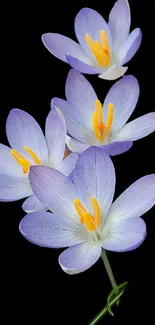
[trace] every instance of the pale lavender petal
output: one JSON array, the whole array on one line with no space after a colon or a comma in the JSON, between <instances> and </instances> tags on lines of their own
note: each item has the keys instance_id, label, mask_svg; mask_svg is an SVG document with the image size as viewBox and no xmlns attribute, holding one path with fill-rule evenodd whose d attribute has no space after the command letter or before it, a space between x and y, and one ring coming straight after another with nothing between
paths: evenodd
<instances>
[{"instance_id":1,"label":"pale lavender petal","mask_svg":"<svg viewBox=\"0 0 155 325\"><path fill-rule=\"evenodd\" d=\"M86 209L88 208L91 214L91 207L90 198L92 197L97 200L100 207L101 215L103 221L105 218L111 205L113 199L115 187L115 172L113 164L111 160L108 155L104 154L100 148L95 147L91 147L85 151L79 158L75 168L73 171L73 181L75 185L78 197L84 205Z\"/></svg>"},{"instance_id":2,"label":"pale lavender petal","mask_svg":"<svg viewBox=\"0 0 155 325\"><path fill-rule=\"evenodd\" d=\"M71 150L73 152L78 152L79 154L83 153L86 149L90 147L90 145L88 144L83 143L68 136L66 138L66 143L70 151Z\"/></svg>"},{"instance_id":3,"label":"pale lavender petal","mask_svg":"<svg viewBox=\"0 0 155 325\"><path fill-rule=\"evenodd\" d=\"M118 140L120 141L116 141L106 144L97 146L103 151L103 152L111 156L113 156L121 154L127 151L131 148L133 144L132 141L128 141L124 140L125 141ZM81 154L87 149L90 147L91 147L91 145L83 143L79 141L68 136L66 138L66 142L69 149L73 152L77 152L80 154Z\"/></svg>"},{"instance_id":4,"label":"pale lavender petal","mask_svg":"<svg viewBox=\"0 0 155 325\"><path fill-rule=\"evenodd\" d=\"M38 211L43 210L45 209L44 205L40 202L34 194L30 196L24 201L24 202L22 206L23 210L28 213L30 213L34 211Z\"/></svg>"},{"instance_id":5,"label":"pale lavender petal","mask_svg":"<svg viewBox=\"0 0 155 325\"><path fill-rule=\"evenodd\" d=\"M47 142L49 154L49 163L50 167L58 168L64 156L65 148L66 130L66 126L64 122L64 120L55 108L53 107L48 115L46 120L45 131Z\"/></svg>"},{"instance_id":6,"label":"pale lavender petal","mask_svg":"<svg viewBox=\"0 0 155 325\"><path fill-rule=\"evenodd\" d=\"M39 125L31 115L24 111L17 109L13 109L9 114L6 124L6 131L8 139L9 142L13 150L14 149L15 149L21 153L26 158L31 162L29 163L34 163L31 157L26 152L24 149L25 146L30 148L37 156L41 161L43 163L47 161L48 156L48 152L45 138L41 129Z\"/></svg>"},{"instance_id":7,"label":"pale lavender petal","mask_svg":"<svg viewBox=\"0 0 155 325\"><path fill-rule=\"evenodd\" d=\"M126 42L125 42L120 50L119 55L119 60L120 64L124 65L125 64L129 61L131 60L131 59L135 54L138 50L140 46L142 39L142 33L140 29L139 28L135 28L130 34Z\"/></svg>"},{"instance_id":8,"label":"pale lavender petal","mask_svg":"<svg viewBox=\"0 0 155 325\"><path fill-rule=\"evenodd\" d=\"M77 245L70 247L60 254L59 259L59 263L61 267L66 273L71 274L75 274L80 273L88 269L94 264L96 263L99 258L101 254L101 247L98 243L94 243L92 240L91 242L87 242Z\"/></svg>"},{"instance_id":9,"label":"pale lavender petal","mask_svg":"<svg viewBox=\"0 0 155 325\"><path fill-rule=\"evenodd\" d=\"M60 166L59 167L59 171L64 174L64 175L69 176L75 166L76 163L79 157L78 153L70 153L62 162Z\"/></svg>"},{"instance_id":10,"label":"pale lavender petal","mask_svg":"<svg viewBox=\"0 0 155 325\"><path fill-rule=\"evenodd\" d=\"M80 234L76 232L76 224L74 224L73 220L68 218L68 219L60 215L56 215L48 212L40 211L27 214L22 220L19 227L21 233L25 238L31 242L40 246L55 248L65 247L77 244L84 242L84 238Z\"/></svg>"},{"instance_id":11,"label":"pale lavender petal","mask_svg":"<svg viewBox=\"0 0 155 325\"><path fill-rule=\"evenodd\" d=\"M113 156L121 154L127 151L132 147L133 143L130 141L117 141L110 143L106 145L100 146L100 147L104 153L109 154L107 155Z\"/></svg>"},{"instance_id":12,"label":"pale lavender petal","mask_svg":"<svg viewBox=\"0 0 155 325\"><path fill-rule=\"evenodd\" d=\"M73 202L76 197L75 192L75 188L73 184L70 179L57 170L48 167L38 166L34 166L30 168L30 182L34 193L37 197L44 205L44 206L50 210L54 213L59 215L59 214L65 217L71 217L75 215L75 211L74 207Z\"/></svg>"},{"instance_id":13,"label":"pale lavender petal","mask_svg":"<svg viewBox=\"0 0 155 325\"><path fill-rule=\"evenodd\" d=\"M0 174L0 201L8 202L11 201L15 201L28 196L31 195L32 195L32 190L30 186L28 177L27 175L19 176L14 176L10 175Z\"/></svg>"},{"instance_id":14,"label":"pale lavender petal","mask_svg":"<svg viewBox=\"0 0 155 325\"><path fill-rule=\"evenodd\" d=\"M106 32L108 39L110 47L111 47L111 34L107 23L106 22L100 14L94 10L89 8L82 8L78 13L75 19L75 32L78 40L85 52L95 61L95 59L91 51L90 50L88 45L85 39L85 35L89 33L89 35L93 41L100 41L100 30L104 30Z\"/></svg>"},{"instance_id":15,"label":"pale lavender petal","mask_svg":"<svg viewBox=\"0 0 155 325\"><path fill-rule=\"evenodd\" d=\"M141 178L135 182L124 191L114 202L111 207L109 211L108 218L108 222L112 222L116 220L121 219L136 218L141 216L150 209L152 208L152 207L155 203L155 174L151 174L153 175L148 175Z\"/></svg>"},{"instance_id":16,"label":"pale lavender petal","mask_svg":"<svg viewBox=\"0 0 155 325\"><path fill-rule=\"evenodd\" d=\"M102 72L102 69L96 66L91 60L89 61L83 60L82 56L80 59L78 56L78 58L72 55L68 54L66 54L66 59L70 66L76 70L77 70L82 73L91 74L98 74Z\"/></svg>"},{"instance_id":17,"label":"pale lavender petal","mask_svg":"<svg viewBox=\"0 0 155 325\"><path fill-rule=\"evenodd\" d=\"M108 112L108 104L111 103L114 105L114 117L111 129L108 138L109 142L111 142L114 138L118 131L122 128L129 118L134 110L138 100L140 91L139 89L139 85L137 80L134 76L130 75L126 75L128 76L125 76L114 84L109 91L106 97L103 105L104 115L105 120L106 120Z\"/></svg>"},{"instance_id":18,"label":"pale lavender petal","mask_svg":"<svg viewBox=\"0 0 155 325\"><path fill-rule=\"evenodd\" d=\"M11 148L6 146L2 144L0 144L0 174L3 174L17 176L23 176L23 172L21 167L20 166L13 158L10 153Z\"/></svg>"},{"instance_id":19,"label":"pale lavender petal","mask_svg":"<svg viewBox=\"0 0 155 325\"><path fill-rule=\"evenodd\" d=\"M89 58L79 44L67 37L59 34L53 33L47 33L43 35L42 38L43 43L45 46L52 54L65 62L67 62L66 58L66 54L70 54L73 56L78 57L78 58L89 62L90 60Z\"/></svg>"},{"instance_id":20,"label":"pale lavender petal","mask_svg":"<svg viewBox=\"0 0 155 325\"><path fill-rule=\"evenodd\" d=\"M127 0L119 0L117 1L116 1L110 13L109 18L109 22L108 24L112 35L112 39L113 51L115 52L126 40L128 36L130 27L131 20L130 9L129 4Z\"/></svg>"},{"instance_id":21,"label":"pale lavender petal","mask_svg":"<svg viewBox=\"0 0 155 325\"><path fill-rule=\"evenodd\" d=\"M119 252L130 251L140 246L145 239L146 235L146 225L144 221L140 218L131 218L133 219L122 220L122 219L113 223L108 229L107 232L106 238L103 242L103 248L107 250Z\"/></svg>"},{"instance_id":22,"label":"pale lavender petal","mask_svg":"<svg viewBox=\"0 0 155 325\"><path fill-rule=\"evenodd\" d=\"M138 118L128 123L119 131L114 140L116 141L129 140L134 141L142 138L146 136L155 131L155 112L152 112Z\"/></svg>"},{"instance_id":23,"label":"pale lavender petal","mask_svg":"<svg viewBox=\"0 0 155 325\"><path fill-rule=\"evenodd\" d=\"M123 76L127 70L128 68L129 67L117 66L115 65L111 67L107 70L101 74L100 73L99 78L107 80L114 80L119 78Z\"/></svg>"},{"instance_id":24,"label":"pale lavender petal","mask_svg":"<svg viewBox=\"0 0 155 325\"><path fill-rule=\"evenodd\" d=\"M80 73L79 72L72 69L69 72L67 77L65 90L66 96L67 101L74 107L76 108L78 112L85 122L89 119L90 119L92 124L92 113L94 112L95 108L95 103L98 98L93 88L86 78Z\"/></svg>"},{"instance_id":25,"label":"pale lavender petal","mask_svg":"<svg viewBox=\"0 0 155 325\"><path fill-rule=\"evenodd\" d=\"M87 130L85 125L84 125L82 117L81 117L76 109L70 104L66 101L59 98L53 98L51 104L51 106L55 106L61 109L62 112L65 118L67 130L67 132L75 138L85 143L87 138Z\"/></svg>"}]
</instances>

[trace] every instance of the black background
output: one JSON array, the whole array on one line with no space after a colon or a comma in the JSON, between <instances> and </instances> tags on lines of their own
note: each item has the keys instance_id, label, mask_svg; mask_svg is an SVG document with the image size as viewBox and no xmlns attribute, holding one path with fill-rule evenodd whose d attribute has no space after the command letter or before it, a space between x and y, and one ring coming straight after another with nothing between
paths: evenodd
<instances>
[{"instance_id":1,"label":"black background","mask_svg":"<svg viewBox=\"0 0 155 325\"><path fill-rule=\"evenodd\" d=\"M106 297L111 289L107 275L100 260L89 270L82 274L71 276L65 274L60 268L57 261L60 250L41 248L26 241L19 233L18 226L25 212L21 210L21 201L12 203L0 203L1 218L4 224L3 230L4 240L2 247L5 259L2 267L6 276L6 303L8 314L12 305L15 310L11 314L17 323L26 321L36 324L41 321L45 324L82 324L87 325L91 319L105 303ZM5 133L5 121L10 110L15 107L25 110L34 116L44 130L44 122L50 108L50 99L55 96L65 98L64 88L69 66L51 55L43 45L41 41L41 35L46 32L57 32L75 39L73 26L75 16L82 7L90 7L101 13L107 20L109 12L115 1L104 0L91 2L83 1L64 2L56 1L43 2L33 5L27 2L16 3L16 1L4 11L4 36L7 47L3 47L6 51L4 68L6 81L5 88L6 92L4 105L0 111L0 142L7 144ZM108 253L115 277L118 284L129 279L129 284L118 309L115 309L115 317L107 316L99 323L108 324L115 321L119 322L141 320L152 315L153 311L153 299L152 294L155 290L155 272L154 261L155 239L155 207L144 216L147 225L148 233L146 240L140 247L134 251L125 253ZM153 8L150 1L129 0L132 16L132 23L131 28L140 27L143 33L143 40L140 49L133 59L128 64L129 68L127 73L135 75L139 82L141 91L140 98L132 119L149 112L155 110L154 94L153 65L154 59ZM141 177L155 172L155 159L154 155L155 139L155 133L134 143L133 147L125 154L111 158L115 165L117 180L116 197L136 180ZM102 102L113 82L100 80L96 75L92 76L87 75L88 79L92 84Z\"/></svg>"}]
</instances>

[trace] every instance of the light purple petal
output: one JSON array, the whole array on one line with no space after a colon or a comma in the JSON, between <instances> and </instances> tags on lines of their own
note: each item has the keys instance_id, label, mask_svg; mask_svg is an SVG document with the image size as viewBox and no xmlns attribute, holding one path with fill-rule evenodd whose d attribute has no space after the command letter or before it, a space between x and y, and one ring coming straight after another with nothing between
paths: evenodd
<instances>
[{"instance_id":1,"label":"light purple petal","mask_svg":"<svg viewBox=\"0 0 155 325\"><path fill-rule=\"evenodd\" d=\"M92 124L92 113L94 113L95 107L95 103L98 98L93 88L86 78L80 73L79 72L72 69L69 72L67 77L65 90L66 96L67 101L75 108L83 119L85 123L90 119Z\"/></svg>"},{"instance_id":2,"label":"light purple petal","mask_svg":"<svg viewBox=\"0 0 155 325\"><path fill-rule=\"evenodd\" d=\"M83 58L78 57L78 58L72 55L68 54L66 54L66 59L70 66L76 70L77 70L82 73L91 74L97 74L101 73L102 69L94 65L93 61L83 60Z\"/></svg>"},{"instance_id":3,"label":"light purple petal","mask_svg":"<svg viewBox=\"0 0 155 325\"><path fill-rule=\"evenodd\" d=\"M140 46L142 38L142 33L140 29L139 28L135 28L130 34L126 42L125 42L120 50L119 55L119 60L120 64L124 65L125 64L129 61L131 60L131 59L135 54L138 50Z\"/></svg>"},{"instance_id":4,"label":"light purple petal","mask_svg":"<svg viewBox=\"0 0 155 325\"><path fill-rule=\"evenodd\" d=\"M48 155L47 147L45 138L41 129L39 125L31 115L24 111L17 109L13 109L9 114L6 124L6 131L8 139L9 142L13 150L14 149L15 149L21 153L24 157L30 161L30 163L34 163L31 157L24 150L25 146L30 148L37 156L41 161L43 163L47 161Z\"/></svg>"},{"instance_id":5,"label":"light purple petal","mask_svg":"<svg viewBox=\"0 0 155 325\"><path fill-rule=\"evenodd\" d=\"M82 118L79 114L77 110L70 104L66 101L59 98L53 98L51 103L51 107L52 105L57 107L60 108L65 118L67 130L67 132L75 138L85 143L86 141L87 143L87 131L85 127L84 122Z\"/></svg>"},{"instance_id":6,"label":"light purple petal","mask_svg":"<svg viewBox=\"0 0 155 325\"><path fill-rule=\"evenodd\" d=\"M130 218L136 218L141 216L150 209L155 203L155 174L151 174L153 175L148 175L141 178L135 182L124 191L115 201L112 205L109 212L108 217L108 222L112 222L115 220L122 219L124 220Z\"/></svg>"},{"instance_id":7,"label":"light purple petal","mask_svg":"<svg viewBox=\"0 0 155 325\"><path fill-rule=\"evenodd\" d=\"M38 166L34 166L30 168L30 180L32 188L35 194L39 200L43 203L45 207L52 211L54 213L59 215L59 214L65 217L71 217L75 215L75 211L74 207L73 202L76 196L75 193L75 188L73 184L70 179L57 170L48 167Z\"/></svg>"},{"instance_id":8,"label":"light purple petal","mask_svg":"<svg viewBox=\"0 0 155 325\"><path fill-rule=\"evenodd\" d=\"M72 153L70 154L64 159L59 167L59 171L64 174L64 175L69 176L75 166L76 163L79 157L78 153Z\"/></svg>"},{"instance_id":9,"label":"light purple petal","mask_svg":"<svg viewBox=\"0 0 155 325\"><path fill-rule=\"evenodd\" d=\"M111 160L108 155L104 154L102 150L96 147L91 147L85 151L79 158L75 168L73 172L73 181L75 185L78 197L84 205L86 209L88 208L91 214L91 208L90 197L95 198L98 202L100 208L102 220L106 217L107 214L113 199L115 187L115 172L113 164Z\"/></svg>"},{"instance_id":10,"label":"light purple petal","mask_svg":"<svg viewBox=\"0 0 155 325\"><path fill-rule=\"evenodd\" d=\"M127 151L132 147L133 143L130 141L125 141L118 140L120 141L116 141L103 145L99 146L99 147L102 151L108 155L113 156L121 154ZM92 145L86 144L85 144L68 136L66 138L66 142L69 149L73 152L77 152L80 154L81 154Z\"/></svg>"},{"instance_id":11,"label":"light purple petal","mask_svg":"<svg viewBox=\"0 0 155 325\"><path fill-rule=\"evenodd\" d=\"M125 76L114 84L109 91L105 99L103 106L104 113L104 117L105 121L106 121L108 110L108 104L111 103L114 105L114 117L112 125L108 139L111 142L114 138L117 132L122 128L129 118L134 110L138 100L140 91L139 89L139 85L137 80L134 76L130 75L126 75L128 76Z\"/></svg>"},{"instance_id":12,"label":"light purple petal","mask_svg":"<svg viewBox=\"0 0 155 325\"><path fill-rule=\"evenodd\" d=\"M45 46L52 54L65 62L67 62L66 58L66 54L69 54L73 56L77 57L82 60L84 60L90 62L90 60L79 44L67 37L59 34L51 33L47 33L43 35L42 38L43 43Z\"/></svg>"},{"instance_id":13,"label":"light purple petal","mask_svg":"<svg viewBox=\"0 0 155 325\"><path fill-rule=\"evenodd\" d=\"M32 195L28 197L24 202L22 206L23 210L28 213L30 213L36 211L44 210L45 208L43 204L39 201L35 195Z\"/></svg>"},{"instance_id":14,"label":"light purple petal","mask_svg":"<svg viewBox=\"0 0 155 325\"><path fill-rule=\"evenodd\" d=\"M142 138L146 136L155 131L155 112L152 112L138 118L126 124L118 133L115 138L116 141L123 140L129 140L134 141Z\"/></svg>"},{"instance_id":15,"label":"light purple petal","mask_svg":"<svg viewBox=\"0 0 155 325\"><path fill-rule=\"evenodd\" d=\"M109 18L109 22L108 24L112 35L112 39L113 51L115 52L126 40L128 36L130 27L131 20L129 3L128 2L127 0L119 0L117 1L116 1L110 13Z\"/></svg>"},{"instance_id":16,"label":"light purple petal","mask_svg":"<svg viewBox=\"0 0 155 325\"><path fill-rule=\"evenodd\" d=\"M10 153L11 148L6 146L2 144L0 144L0 174L3 174L17 176L23 176L23 172L21 167L20 166L13 158Z\"/></svg>"},{"instance_id":17,"label":"light purple petal","mask_svg":"<svg viewBox=\"0 0 155 325\"><path fill-rule=\"evenodd\" d=\"M99 78L106 80L114 80L119 78L123 76L127 70L128 68L129 67L117 66L115 65L111 67L107 70L101 74L100 73Z\"/></svg>"},{"instance_id":18,"label":"light purple petal","mask_svg":"<svg viewBox=\"0 0 155 325\"><path fill-rule=\"evenodd\" d=\"M146 235L146 225L144 221L140 218L131 218L133 219L122 220L122 219L113 223L109 228L107 232L107 237L103 242L103 248L107 250L119 252L129 251L135 249L140 246L145 239Z\"/></svg>"},{"instance_id":19,"label":"light purple petal","mask_svg":"<svg viewBox=\"0 0 155 325\"><path fill-rule=\"evenodd\" d=\"M15 201L28 196L31 195L32 195L32 190L30 186L28 176L26 175L19 177L21 176L14 176L2 174L0 174L0 201L8 202L11 201Z\"/></svg>"},{"instance_id":20,"label":"light purple petal","mask_svg":"<svg viewBox=\"0 0 155 325\"><path fill-rule=\"evenodd\" d=\"M101 246L91 241L92 242L87 242L77 245L70 247L60 254L59 259L59 263L61 267L66 273L71 274L75 274L80 273L88 269L94 264L96 263L99 258L101 254Z\"/></svg>"},{"instance_id":21,"label":"light purple petal","mask_svg":"<svg viewBox=\"0 0 155 325\"><path fill-rule=\"evenodd\" d=\"M133 143L130 141L118 141L116 142L117 141L110 143L106 145L100 146L100 147L104 153L109 154L107 155L113 156L121 154L127 151L132 147Z\"/></svg>"},{"instance_id":22,"label":"light purple petal","mask_svg":"<svg viewBox=\"0 0 155 325\"><path fill-rule=\"evenodd\" d=\"M46 120L45 133L46 136L49 153L49 165L57 169L59 166L64 156L65 146L66 132L66 128L63 117L58 113L54 107L53 107L48 115Z\"/></svg>"},{"instance_id":23,"label":"light purple petal","mask_svg":"<svg viewBox=\"0 0 155 325\"><path fill-rule=\"evenodd\" d=\"M66 143L70 151L71 150L73 152L78 152L79 154L83 153L86 149L90 147L90 145L88 144L83 143L68 136L66 138Z\"/></svg>"},{"instance_id":24,"label":"light purple petal","mask_svg":"<svg viewBox=\"0 0 155 325\"><path fill-rule=\"evenodd\" d=\"M80 237L76 231L76 224L74 224L73 220L65 218L62 216L58 216L48 212L38 211L39 212L34 212L26 215L22 220L19 227L21 233L25 238L31 242L40 246L55 248L64 247L73 245L78 244L84 241L83 236Z\"/></svg>"},{"instance_id":25,"label":"light purple petal","mask_svg":"<svg viewBox=\"0 0 155 325\"><path fill-rule=\"evenodd\" d=\"M111 34L107 23L106 22L100 14L94 10L89 8L82 8L78 13L75 19L75 32L78 40L85 52L95 61L95 59L91 51L90 50L88 45L85 39L85 35L89 33L89 35L93 41L100 41L100 30L104 30L106 32L108 39L110 47L111 47Z\"/></svg>"}]
</instances>

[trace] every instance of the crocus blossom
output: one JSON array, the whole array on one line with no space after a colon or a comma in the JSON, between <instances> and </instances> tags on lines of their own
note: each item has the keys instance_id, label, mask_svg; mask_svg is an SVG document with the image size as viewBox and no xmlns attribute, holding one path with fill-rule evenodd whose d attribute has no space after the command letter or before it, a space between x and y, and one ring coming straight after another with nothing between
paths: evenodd
<instances>
[{"instance_id":1,"label":"crocus blossom","mask_svg":"<svg viewBox=\"0 0 155 325\"><path fill-rule=\"evenodd\" d=\"M38 198L48 209L53 211L53 214L49 212L36 212L26 215L20 223L20 230L23 236L31 242L40 246L55 248L65 247L70 246L66 250L61 253L59 257L59 263L63 270L69 274L73 274L85 271L93 265L100 257L102 248L112 251L120 252L129 251L135 249L144 241L146 234L146 226L144 221L140 217L152 207L155 203L155 174L149 175L141 178L134 183L127 189L112 203L115 187L115 173L113 164L108 155L104 154L100 148L95 147L91 147L84 152L79 158L73 171L73 181L58 171L47 167L39 166L32 166L30 172L30 177L31 185L35 194Z\"/></svg>"},{"instance_id":2,"label":"crocus blossom","mask_svg":"<svg viewBox=\"0 0 155 325\"><path fill-rule=\"evenodd\" d=\"M0 201L13 201L28 197L23 205L23 209L27 212L43 209L44 207L42 203L34 196L29 180L29 170L31 165L44 165L58 169L63 173L68 176L72 171L78 158L78 154L71 154L63 160L65 150L66 128L62 113L53 108L47 117L45 128L45 137L40 127L33 117L26 112L18 109L11 110L7 119L6 126L6 132L11 148L0 143Z\"/></svg>"},{"instance_id":3,"label":"crocus blossom","mask_svg":"<svg viewBox=\"0 0 155 325\"><path fill-rule=\"evenodd\" d=\"M67 78L65 90L67 101L59 98L53 98L52 104L60 108L65 118L66 122L68 136L66 142L70 151L81 153L90 146L95 145L100 147L110 155L117 155L126 151L132 146L132 141L142 138L155 131L155 112L149 113L126 124L134 110L138 100L139 94L139 84L135 77L131 75L126 75L114 84L109 91L103 103L103 107L91 85L84 76L77 71L71 69Z\"/></svg>"},{"instance_id":4,"label":"crocus blossom","mask_svg":"<svg viewBox=\"0 0 155 325\"><path fill-rule=\"evenodd\" d=\"M132 58L139 48L141 43L142 35L140 28L136 28L129 34L131 20L129 4L127 0L117 0L109 15L109 22L107 23L99 13L92 9L88 8L84 8L80 10L75 19L75 33L79 43L76 42L65 36L54 33L47 33L42 36L42 39L45 46L51 53L63 61L69 63L71 67L83 73L92 74L98 74L101 79L113 80L118 78L126 72L127 68L122 65L126 64Z\"/></svg>"}]
</instances>

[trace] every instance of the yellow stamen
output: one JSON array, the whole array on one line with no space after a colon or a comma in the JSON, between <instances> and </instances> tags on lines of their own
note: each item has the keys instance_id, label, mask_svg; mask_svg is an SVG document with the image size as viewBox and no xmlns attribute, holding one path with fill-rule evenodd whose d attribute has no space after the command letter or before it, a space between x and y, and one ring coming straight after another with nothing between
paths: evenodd
<instances>
[{"instance_id":1,"label":"yellow stamen","mask_svg":"<svg viewBox=\"0 0 155 325\"><path fill-rule=\"evenodd\" d=\"M102 60L103 64L102 65L106 67L108 67L110 65L109 58L107 54L109 52L106 52L102 45L98 42L97 41L98 45L97 43L98 51L100 51L100 55L102 56Z\"/></svg>"},{"instance_id":2,"label":"yellow stamen","mask_svg":"<svg viewBox=\"0 0 155 325\"><path fill-rule=\"evenodd\" d=\"M100 42L104 49L104 51L107 57L107 63L109 66L111 58L110 57L110 49L108 40L106 32L104 30L100 30Z\"/></svg>"},{"instance_id":3,"label":"yellow stamen","mask_svg":"<svg viewBox=\"0 0 155 325\"><path fill-rule=\"evenodd\" d=\"M103 132L105 128L103 120L103 111L101 102L97 99L95 105L95 110L93 116L93 121L94 133L96 137L99 141L102 141L102 138Z\"/></svg>"},{"instance_id":4,"label":"yellow stamen","mask_svg":"<svg viewBox=\"0 0 155 325\"><path fill-rule=\"evenodd\" d=\"M23 172L24 174L28 173L28 171L30 167L30 163L20 154L16 150L12 149L11 151L10 149L10 153L12 156L21 167L23 168Z\"/></svg>"},{"instance_id":5,"label":"yellow stamen","mask_svg":"<svg viewBox=\"0 0 155 325\"><path fill-rule=\"evenodd\" d=\"M76 198L74 201L74 205L75 209L78 214L80 218L80 222L85 224L86 227L91 231L95 231L98 226L99 228L101 220L100 215L100 208L96 199L94 198L90 198L92 207L93 215L89 214L82 204L79 199Z\"/></svg>"},{"instance_id":6,"label":"yellow stamen","mask_svg":"<svg viewBox=\"0 0 155 325\"><path fill-rule=\"evenodd\" d=\"M93 114L92 122L94 130L95 137L101 142L109 135L113 121L114 115L114 105L111 103L109 103L108 108L108 114L106 124L104 124L103 115L103 110L101 102L97 99L95 103L95 110Z\"/></svg>"},{"instance_id":7,"label":"yellow stamen","mask_svg":"<svg viewBox=\"0 0 155 325\"><path fill-rule=\"evenodd\" d=\"M22 156L17 150L11 149L10 152L11 155L22 168L23 169L23 173L25 174L29 172L29 169L31 165L29 161ZM24 150L31 156L33 160L36 165L41 165L41 163L39 159L36 155L30 148L26 147L24 147Z\"/></svg>"},{"instance_id":8,"label":"yellow stamen","mask_svg":"<svg viewBox=\"0 0 155 325\"><path fill-rule=\"evenodd\" d=\"M108 108L108 114L106 124L105 133L105 137L106 137L108 136L112 125L114 114L114 105L111 103L109 103Z\"/></svg>"},{"instance_id":9,"label":"yellow stamen","mask_svg":"<svg viewBox=\"0 0 155 325\"><path fill-rule=\"evenodd\" d=\"M70 153L67 148L64 153L64 158L66 158Z\"/></svg>"},{"instance_id":10,"label":"yellow stamen","mask_svg":"<svg viewBox=\"0 0 155 325\"><path fill-rule=\"evenodd\" d=\"M96 227L99 227L101 222L101 217L100 208L98 203L96 199L94 198L90 198L91 203L92 207L93 214L95 221Z\"/></svg>"},{"instance_id":11,"label":"yellow stamen","mask_svg":"<svg viewBox=\"0 0 155 325\"><path fill-rule=\"evenodd\" d=\"M24 147L24 150L31 156L33 160L36 165L41 165L41 163L39 159L36 155L30 148L26 147Z\"/></svg>"},{"instance_id":12,"label":"yellow stamen","mask_svg":"<svg viewBox=\"0 0 155 325\"><path fill-rule=\"evenodd\" d=\"M111 63L111 59L110 50L109 44L106 32L104 30L100 30L100 42L98 41L92 41L92 40L89 34L86 34L85 37L87 43L96 60L98 64L104 67L109 67L110 63Z\"/></svg>"}]
</instances>

